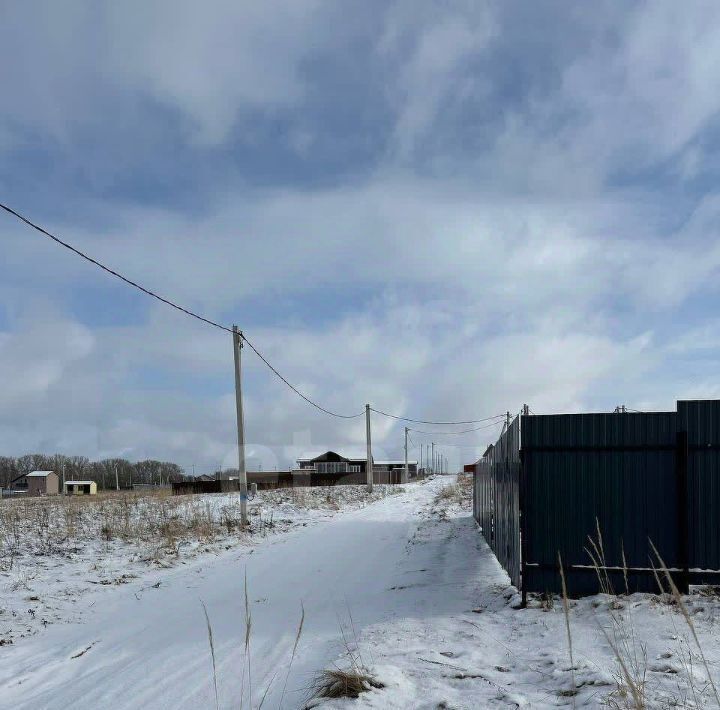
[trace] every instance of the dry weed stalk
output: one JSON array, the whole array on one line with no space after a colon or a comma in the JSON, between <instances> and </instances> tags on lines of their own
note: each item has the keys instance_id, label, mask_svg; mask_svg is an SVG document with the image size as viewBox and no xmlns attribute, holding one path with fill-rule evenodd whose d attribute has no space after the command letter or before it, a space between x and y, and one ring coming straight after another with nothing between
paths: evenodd
<instances>
[{"instance_id":1,"label":"dry weed stalk","mask_svg":"<svg viewBox=\"0 0 720 710\"><path fill-rule=\"evenodd\" d=\"M560 572L562 591L563 608L567 635L572 685L572 705L574 709L576 705L575 695L577 694L577 688L575 676L575 667L573 655L572 637L571 633L570 622L569 603L565 576L560 552L558 550L558 563Z\"/></svg>"},{"instance_id":2,"label":"dry weed stalk","mask_svg":"<svg viewBox=\"0 0 720 710\"><path fill-rule=\"evenodd\" d=\"M219 710L219 698L217 680L216 661L214 644L212 627L205 603L201 599L201 603L205 617L212 664L213 682L214 688L215 702L216 710Z\"/></svg>"},{"instance_id":3,"label":"dry weed stalk","mask_svg":"<svg viewBox=\"0 0 720 710\"><path fill-rule=\"evenodd\" d=\"M697 648L704 666L708 679L718 706L720 709L720 698L717 687L714 683L707 659L697 634L696 629L686 605L668 569L653 542L649 540L650 544L668 584L675 602L692 634L693 640Z\"/></svg>"},{"instance_id":4,"label":"dry weed stalk","mask_svg":"<svg viewBox=\"0 0 720 710\"><path fill-rule=\"evenodd\" d=\"M283 702L286 691L288 681L293 663L304 625L305 615L304 606L301 601L301 616L295 639L287 672L279 704L279 707L282 707ZM262 707L262 701L260 705Z\"/></svg>"},{"instance_id":5,"label":"dry weed stalk","mask_svg":"<svg viewBox=\"0 0 720 710\"><path fill-rule=\"evenodd\" d=\"M249 604L247 577L247 569L245 569L244 578L244 600L245 622L244 653L241 685L240 702L241 708L243 703L246 669L247 667L248 689L248 694L250 701L250 706L252 706L252 688L251 665L251 639L252 617Z\"/></svg>"},{"instance_id":6,"label":"dry weed stalk","mask_svg":"<svg viewBox=\"0 0 720 710\"><path fill-rule=\"evenodd\" d=\"M643 710L647 707L646 692L647 662L646 646L637 640L633 621L630 619L629 626L619 610L622 606L611 603L608 610L613 635L596 619L598 626L611 649L619 666L618 695L623 698L631 696L633 710ZM605 554L603 538L598 519L596 517L596 527L597 541L588 536L591 549L585 548L597 577L601 592L609 596L616 596L613 584L609 574ZM623 546L621 551L623 564L622 569L626 592L629 592L628 570Z\"/></svg>"}]
</instances>

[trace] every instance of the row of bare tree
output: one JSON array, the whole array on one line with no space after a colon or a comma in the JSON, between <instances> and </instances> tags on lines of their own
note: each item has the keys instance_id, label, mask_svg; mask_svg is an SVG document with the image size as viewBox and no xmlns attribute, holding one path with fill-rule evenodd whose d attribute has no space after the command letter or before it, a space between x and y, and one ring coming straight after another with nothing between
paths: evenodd
<instances>
[{"instance_id":1,"label":"row of bare tree","mask_svg":"<svg viewBox=\"0 0 720 710\"><path fill-rule=\"evenodd\" d=\"M116 470L118 483L121 488L129 488L134 484L166 484L174 481L191 480L177 464L154 460L146 460L133 463L125 459L115 458L93 461L83 456L30 454L19 457L0 456L0 487L7 488L13 479L35 470L52 470L67 480L94 480L100 488L114 489L116 485Z\"/></svg>"}]
</instances>

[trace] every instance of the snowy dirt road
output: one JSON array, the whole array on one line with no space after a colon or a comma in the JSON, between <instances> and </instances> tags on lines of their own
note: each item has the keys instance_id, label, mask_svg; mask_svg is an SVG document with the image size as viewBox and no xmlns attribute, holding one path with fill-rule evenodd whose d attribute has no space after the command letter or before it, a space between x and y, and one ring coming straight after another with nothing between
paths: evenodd
<instances>
[{"instance_id":1,"label":"snowy dirt road","mask_svg":"<svg viewBox=\"0 0 720 710\"><path fill-rule=\"evenodd\" d=\"M339 514L332 520L275 537L250 552L234 550L203 565L167 573L161 586L140 592L123 588L101 597L101 608L89 607L85 623L51 627L16 646L0 649L0 705L17 708L209 708L215 706L210 651L201 600L205 603L213 630L220 708L236 708L252 694L254 708L269 687L264 707L279 708L286 672L303 604L306 613L302 635L284 696L283 707L302 707L313 674L332 663L343 651L345 641L369 625L401 617L426 615L429 596L433 598L433 610L443 606L450 612L458 601L452 593L444 594L467 570L455 567L439 548L430 561L411 543L418 534L421 509L426 508L447 480L438 479L405 487L405 491L358 511ZM246 573L251 617L250 679L243 682L245 621L244 582Z\"/></svg>"},{"instance_id":2,"label":"snowy dirt road","mask_svg":"<svg viewBox=\"0 0 720 710\"><path fill-rule=\"evenodd\" d=\"M201 600L205 603L213 631L219 708L303 708L308 703L308 688L321 669L348 666L348 648L383 686L353 699L318 701L323 710L356 708L432 710L472 710L476 708L633 707L608 640L619 644L643 691L645 708L719 707L701 657L678 608L653 595L599 596L570 602L569 614L575 661L570 664L564 613L559 599L534 600L528 609L517 609L518 594L483 541L469 511L468 488L455 487L450 495L441 495L453 478L443 477L412 485L362 509L339 513L328 520L270 537L251 550L236 548L192 566L168 571L159 587L119 588L84 598L89 614L83 623L55 625L12 646L0 648L0 707L37 709L138 708L215 708L216 704L208 635ZM719 598L712 595L692 595L685 600L712 675L720 676ZM244 650L246 573L251 621L249 663ZM290 673L288 668L303 604L305 612L302 633Z\"/></svg>"}]
</instances>

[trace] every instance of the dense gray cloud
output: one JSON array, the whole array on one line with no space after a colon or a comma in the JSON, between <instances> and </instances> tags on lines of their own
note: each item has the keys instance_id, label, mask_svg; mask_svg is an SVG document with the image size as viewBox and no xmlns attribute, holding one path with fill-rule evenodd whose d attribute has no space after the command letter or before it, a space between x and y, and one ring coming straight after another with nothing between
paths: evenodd
<instances>
[{"instance_id":1,"label":"dense gray cloud","mask_svg":"<svg viewBox=\"0 0 720 710\"><path fill-rule=\"evenodd\" d=\"M671 407L676 396L714 396L718 329L711 316L720 259L718 204L711 176L718 94L711 89L717 36L714 6L637 5L623 10L602 3L591 13L566 12L549 3L545 14L514 3L394 3L347 9L319 2L220 4L209 11L191 3L111 4L20 5L5 9L0 31L0 68L9 98L0 110L0 187L70 241L150 287L224 322L238 322L276 366L307 394L337 412L359 412L367 401L383 410L425 418L479 418L530 404L536 412L611 408L624 401L635 408ZM104 274L3 217L0 275L0 371L6 384L0 404L0 447L9 455L34 450L170 459L200 468L233 465L235 438L230 337L124 291ZM311 448L363 446L364 421L329 419L296 397L245 350L247 427L255 461L270 469ZM375 417L377 451L399 455L403 425ZM469 448L448 450L458 463L494 437L493 429L460 438Z\"/></svg>"}]
</instances>

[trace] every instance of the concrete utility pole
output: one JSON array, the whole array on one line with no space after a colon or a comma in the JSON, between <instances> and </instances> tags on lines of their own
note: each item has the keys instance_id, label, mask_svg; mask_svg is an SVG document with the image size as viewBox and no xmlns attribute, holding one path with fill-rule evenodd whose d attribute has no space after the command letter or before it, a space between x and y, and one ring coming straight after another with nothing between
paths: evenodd
<instances>
[{"instance_id":1,"label":"concrete utility pole","mask_svg":"<svg viewBox=\"0 0 720 710\"><path fill-rule=\"evenodd\" d=\"M63 460L61 465L62 475L62 487L61 491L64 496L65 490L65 461Z\"/></svg>"},{"instance_id":2,"label":"concrete utility pole","mask_svg":"<svg viewBox=\"0 0 720 710\"><path fill-rule=\"evenodd\" d=\"M370 405L366 403L366 469L367 489L368 493L372 493L373 489L373 464L371 444L371 430L370 409Z\"/></svg>"},{"instance_id":3,"label":"concrete utility pole","mask_svg":"<svg viewBox=\"0 0 720 710\"><path fill-rule=\"evenodd\" d=\"M119 483L118 473L117 464L115 464L114 467L115 478L116 486L116 490L118 491L120 490Z\"/></svg>"},{"instance_id":4,"label":"concrete utility pole","mask_svg":"<svg viewBox=\"0 0 720 710\"><path fill-rule=\"evenodd\" d=\"M408 457L408 427L405 427L404 452L405 461L404 464L404 470L405 482L409 481Z\"/></svg>"},{"instance_id":5,"label":"concrete utility pole","mask_svg":"<svg viewBox=\"0 0 720 710\"><path fill-rule=\"evenodd\" d=\"M236 405L238 448L238 475L241 509L241 524L243 528L248 525L247 506L247 481L245 461L245 449L244 420L242 394L241 361L242 335L237 326L233 324L233 342L235 373Z\"/></svg>"},{"instance_id":6,"label":"concrete utility pole","mask_svg":"<svg viewBox=\"0 0 720 710\"><path fill-rule=\"evenodd\" d=\"M431 469L432 473L435 473L435 450L434 448L435 446L433 441L431 445L432 447L431 454L431 458L432 462L431 464L432 468Z\"/></svg>"}]
</instances>

